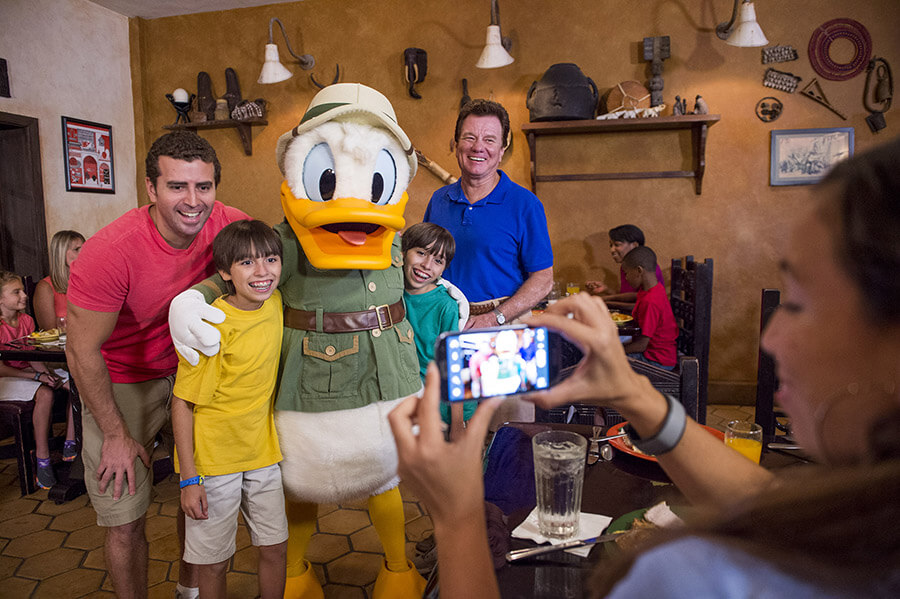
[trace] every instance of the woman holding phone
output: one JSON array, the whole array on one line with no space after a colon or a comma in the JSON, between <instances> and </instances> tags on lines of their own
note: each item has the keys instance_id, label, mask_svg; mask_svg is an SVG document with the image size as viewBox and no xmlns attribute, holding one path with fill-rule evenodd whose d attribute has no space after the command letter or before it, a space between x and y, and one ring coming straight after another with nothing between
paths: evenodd
<instances>
[{"instance_id":1,"label":"woman holding phone","mask_svg":"<svg viewBox=\"0 0 900 599\"><path fill-rule=\"evenodd\" d=\"M573 375L554 388L531 396L536 404L546 408L578 401L613 407L628 419L639 438L633 440L639 448L652 448L660 464L689 501L709 511L703 522L665 537L597 573L596 596L717 597L900 597L900 416L900 236L900 138L837 165L811 193L811 208L796 224L779 261L784 280L783 304L764 333L763 346L776 360L780 384L777 399L790 418L795 438L820 465L792 471L790 479L781 479L720 443L630 368L603 300L582 294L560 301L529 323L554 327L580 346L586 356ZM423 398L410 397L390 415L399 451L401 477L432 511L441 573L442 597L499 597L485 539L480 459L487 419L495 404L483 404L463 439L449 446L435 440L428 415L439 394L436 377L430 373ZM421 427L418 436L409 431L413 421Z\"/></svg>"}]
</instances>

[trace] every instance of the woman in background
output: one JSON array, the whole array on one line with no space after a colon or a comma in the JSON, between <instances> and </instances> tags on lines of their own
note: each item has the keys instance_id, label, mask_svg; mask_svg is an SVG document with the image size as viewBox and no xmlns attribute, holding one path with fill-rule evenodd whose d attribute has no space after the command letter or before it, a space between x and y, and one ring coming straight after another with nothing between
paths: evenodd
<instances>
[{"instance_id":1,"label":"woman in background","mask_svg":"<svg viewBox=\"0 0 900 599\"><path fill-rule=\"evenodd\" d=\"M628 365L615 325L601 300L582 293L556 303L529 323L554 327L580 346L586 355L572 376L554 388L531 396L544 409L577 401L612 407L624 415L634 429L633 444L653 455L690 503L706 508L705 517L674 534L660 534L653 544L600 571L592 592L601 597L836 598L900 597L900 346L900 138L881 147L838 164L812 193L810 208L793 229L779 262L786 292L762 339L764 349L775 357L780 385L776 400L789 416L794 437L819 464L779 477L730 449L686 416L679 403L660 394ZM481 451L487 418L496 405L481 405L458 443L444 444L431 414L439 397L437 370L431 366L423 397L410 396L389 415L398 446L399 472L405 484L426 503L434 524L443 597L499 597L485 535Z\"/></svg>"},{"instance_id":2,"label":"woman in background","mask_svg":"<svg viewBox=\"0 0 900 599\"><path fill-rule=\"evenodd\" d=\"M50 245L50 274L36 284L33 302L36 321L39 329L44 330L55 328L60 324L64 325L67 307L66 293L67 293L70 266L77 256L85 240L80 233L70 230L61 230L53 235Z\"/></svg>"}]
</instances>

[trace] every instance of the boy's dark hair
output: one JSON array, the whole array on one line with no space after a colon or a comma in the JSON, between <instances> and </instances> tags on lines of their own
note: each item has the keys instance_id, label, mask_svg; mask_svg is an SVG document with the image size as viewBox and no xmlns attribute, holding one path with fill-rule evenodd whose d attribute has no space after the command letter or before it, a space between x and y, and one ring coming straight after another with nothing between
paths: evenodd
<instances>
[{"instance_id":1,"label":"boy's dark hair","mask_svg":"<svg viewBox=\"0 0 900 599\"><path fill-rule=\"evenodd\" d=\"M221 167L214 149L207 140L190 131L174 131L163 135L154 141L145 159L145 167L146 175L154 186L160 174L159 165L159 157L164 156L189 162L198 159L204 162L214 164L214 182L217 187L221 176Z\"/></svg>"},{"instance_id":2,"label":"boy's dark hair","mask_svg":"<svg viewBox=\"0 0 900 599\"><path fill-rule=\"evenodd\" d=\"M634 225L629 224L625 224L610 229L608 233L609 238L613 241L618 242L636 243L640 246L644 246L645 242L645 237L641 229Z\"/></svg>"},{"instance_id":3,"label":"boy's dark hair","mask_svg":"<svg viewBox=\"0 0 900 599\"><path fill-rule=\"evenodd\" d=\"M230 274L231 267L234 263L247 258L256 258L274 255L281 257L283 249L280 237L271 227L259 220L239 220L231 223L222 229L213 240L213 260L217 271L223 271ZM229 280L229 289L233 294L234 290Z\"/></svg>"},{"instance_id":4,"label":"boy's dark hair","mask_svg":"<svg viewBox=\"0 0 900 599\"><path fill-rule=\"evenodd\" d=\"M657 258L655 252L647 246L638 246L629 251L624 257L622 264L623 268L635 268L639 266L647 272L655 273L657 264Z\"/></svg>"},{"instance_id":5,"label":"boy's dark hair","mask_svg":"<svg viewBox=\"0 0 900 599\"><path fill-rule=\"evenodd\" d=\"M493 101L482 99L475 99L465 104L460 110L456 123L454 140L458 143L461 132L462 125L465 119L470 115L481 116L494 116L498 118L500 122L502 130L502 137L501 142L504 148L508 145L510 126L509 116L505 108L500 104Z\"/></svg>"},{"instance_id":6,"label":"boy's dark hair","mask_svg":"<svg viewBox=\"0 0 900 599\"><path fill-rule=\"evenodd\" d=\"M433 256L443 256L445 263L445 268L449 265L455 254L455 241L451 233L444 228L433 223L424 222L413 225L406 230L401 237L401 248L404 255L410 248L419 247L425 249ZM432 244L431 248L427 249Z\"/></svg>"}]
</instances>

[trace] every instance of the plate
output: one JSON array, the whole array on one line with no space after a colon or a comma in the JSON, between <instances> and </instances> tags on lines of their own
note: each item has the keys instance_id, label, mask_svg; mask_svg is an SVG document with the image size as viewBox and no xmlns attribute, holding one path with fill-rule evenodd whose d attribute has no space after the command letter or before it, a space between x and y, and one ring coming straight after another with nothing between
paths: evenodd
<instances>
[{"instance_id":1,"label":"plate","mask_svg":"<svg viewBox=\"0 0 900 599\"><path fill-rule=\"evenodd\" d=\"M634 320L633 316L627 314L616 312L612 312L611 316L613 320L617 325L621 325L625 323L630 322Z\"/></svg>"},{"instance_id":2,"label":"plate","mask_svg":"<svg viewBox=\"0 0 900 599\"><path fill-rule=\"evenodd\" d=\"M654 462L658 462L655 457L641 453L630 447L625 443L624 438L620 437L609 441L609 443L621 451L635 457ZM610 435L618 434L623 427L627 425L627 421L611 426L605 434ZM713 435L724 442L724 433L711 427L700 425Z\"/></svg>"},{"instance_id":3,"label":"plate","mask_svg":"<svg viewBox=\"0 0 900 599\"><path fill-rule=\"evenodd\" d=\"M59 332L55 330L36 332L32 333L28 336L28 340L33 343L44 343L52 341L56 341L60 338Z\"/></svg>"},{"instance_id":4,"label":"plate","mask_svg":"<svg viewBox=\"0 0 900 599\"><path fill-rule=\"evenodd\" d=\"M627 513L613 520L603 532L603 534L608 534L620 532L625 532L631 529L633 522L637 519L641 519L649 508L641 508ZM617 556L621 551L617 542L608 542L603 545L608 555L612 557ZM669 506L673 513L684 519L684 513L692 508L681 506Z\"/></svg>"}]
</instances>

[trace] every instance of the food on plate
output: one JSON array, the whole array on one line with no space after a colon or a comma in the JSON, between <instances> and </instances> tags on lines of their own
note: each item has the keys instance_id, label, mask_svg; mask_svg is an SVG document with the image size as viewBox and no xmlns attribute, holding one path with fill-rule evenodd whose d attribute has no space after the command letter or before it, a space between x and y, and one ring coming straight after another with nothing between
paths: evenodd
<instances>
[{"instance_id":1,"label":"food on plate","mask_svg":"<svg viewBox=\"0 0 900 599\"><path fill-rule=\"evenodd\" d=\"M650 455L643 452L635 446L627 434L621 439L624 443L628 448L628 449L637 454L642 455Z\"/></svg>"},{"instance_id":2,"label":"food on plate","mask_svg":"<svg viewBox=\"0 0 900 599\"><path fill-rule=\"evenodd\" d=\"M683 526L684 522L675 514L671 510L666 502L661 502L646 510L641 518L635 518L628 530L615 539L615 543L622 549L628 551L633 549L647 540L659 529L673 529Z\"/></svg>"},{"instance_id":3,"label":"food on plate","mask_svg":"<svg viewBox=\"0 0 900 599\"><path fill-rule=\"evenodd\" d=\"M610 314L613 321L619 324L632 321L633 317L630 315L618 312L611 312Z\"/></svg>"},{"instance_id":4,"label":"food on plate","mask_svg":"<svg viewBox=\"0 0 900 599\"><path fill-rule=\"evenodd\" d=\"M60 330L56 328L48 329L48 330L32 332L29 336L29 338L36 341L40 341L44 342L49 341L53 341L59 339L60 335Z\"/></svg>"}]
</instances>

